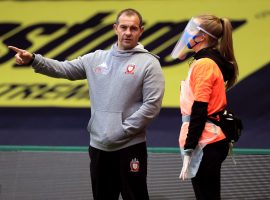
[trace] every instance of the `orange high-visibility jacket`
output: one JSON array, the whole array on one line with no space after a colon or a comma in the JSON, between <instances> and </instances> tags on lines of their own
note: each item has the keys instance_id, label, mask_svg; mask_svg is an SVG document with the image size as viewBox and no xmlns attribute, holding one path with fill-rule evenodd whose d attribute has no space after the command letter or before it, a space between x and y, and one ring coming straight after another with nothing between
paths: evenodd
<instances>
[{"instance_id":1,"label":"orange high-visibility jacket","mask_svg":"<svg viewBox=\"0 0 270 200\"><path fill-rule=\"evenodd\" d=\"M181 82L181 86L180 103L181 111L183 118L191 115L191 109L194 101L207 102L208 104L208 116L220 110L225 107L227 103L226 99L225 86L223 76L219 67L214 61L208 58L200 58L202 59L195 60L190 67L187 79ZM219 126L217 126L210 122L206 122L205 127L200 138L198 144L201 150L205 145L215 142L219 141L225 138L225 136ZM187 138L189 122L185 120L182 124L180 132L179 141L180 148L183 149Z\"/></svg>"}]
</instances>

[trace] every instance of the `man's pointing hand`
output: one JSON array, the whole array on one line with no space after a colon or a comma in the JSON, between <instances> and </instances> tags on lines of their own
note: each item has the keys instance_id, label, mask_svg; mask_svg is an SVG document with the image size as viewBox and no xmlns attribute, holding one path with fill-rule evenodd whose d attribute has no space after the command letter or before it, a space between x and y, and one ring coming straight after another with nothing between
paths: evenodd
<instances>
[{"instance_id":1,"label":"man's pointing hand","mask_svg":"<svg viewBox=\"0 0 270 200\"><path fill-rule=\"evenodd\" d=\"M16 63L19 65L28 65L32 60L33 62L34 56L35 55L25 50L17 48L17 47L12 46L8 46L8 48L16 52L15 59L16 57Z\"/></svg>"}]
</instances>

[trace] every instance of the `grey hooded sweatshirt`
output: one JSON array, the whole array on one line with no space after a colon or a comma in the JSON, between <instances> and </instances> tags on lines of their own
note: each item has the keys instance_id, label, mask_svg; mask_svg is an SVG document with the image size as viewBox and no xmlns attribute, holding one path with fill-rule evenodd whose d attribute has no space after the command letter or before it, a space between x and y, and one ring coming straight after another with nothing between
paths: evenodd
<instances>
[{"instance_id":1,"label":"grey hooded sweatshirt","mask_svg":"<svg viewBox=\"0 0 270 200\"><path fill-rule=\"evenodd\" d=\"M91 105L91 117L89 121L87 129L90 134L90 145L98 149L106 151L113 151L146 141L146 128L152 119L157 116L160 110L164 91L164 79L160 64L156 57L143 48L141 43L131 50L119 50L115 43L110 50L98 50L92 53L87 54L71 61L65 61L61 62L56 60L46 58L36 53L32 66L36 72L57 78L63 78L73 80L87 79L89 87L89 94Z\"/></svg>"}]
</instances>

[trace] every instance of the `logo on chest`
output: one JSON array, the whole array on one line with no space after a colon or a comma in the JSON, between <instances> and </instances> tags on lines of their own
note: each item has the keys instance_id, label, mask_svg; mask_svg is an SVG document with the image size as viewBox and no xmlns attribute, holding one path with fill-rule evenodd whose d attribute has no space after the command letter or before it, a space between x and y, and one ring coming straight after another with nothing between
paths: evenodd
<instances>
[{"instance_id":1,"label":"logo on chest","mask_svg":"<svg viewBox=\"0 0 270 200\"><path fill-rule=\"evenodd\" d=\"M135 72L135 70L137 66L134 64L128 64L128 66L126 68L125 74L134 74Z\"/></svg>"}]
</instances>

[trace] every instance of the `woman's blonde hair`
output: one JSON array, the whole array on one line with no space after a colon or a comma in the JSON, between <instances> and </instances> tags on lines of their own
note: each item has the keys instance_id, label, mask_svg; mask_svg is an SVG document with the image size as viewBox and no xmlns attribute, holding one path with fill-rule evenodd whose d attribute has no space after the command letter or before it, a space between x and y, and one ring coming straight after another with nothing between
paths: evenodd
<instances>
[{"instance_id":1,"label":"woman's blonde hair","mask_svg":"<svg viewBox=\"0 0 270 200\"><path fill-rule=\"evenodd\" d=\"M234 68L234 74L226 83L226 88L228 89L232 87L237 81L238 73L239 75L238 65L235 58L234 53L233 45L232 32L232 26L230 20L226 18L219 18L213 15L209 15L205 14L207 15L200 15L196 17L200 22L200 27L204 29L211 34L217 38L210 37L209 35L209 46L217 48L220 52L227 60L233 64Z\"/></svg>"}]
</instances>

